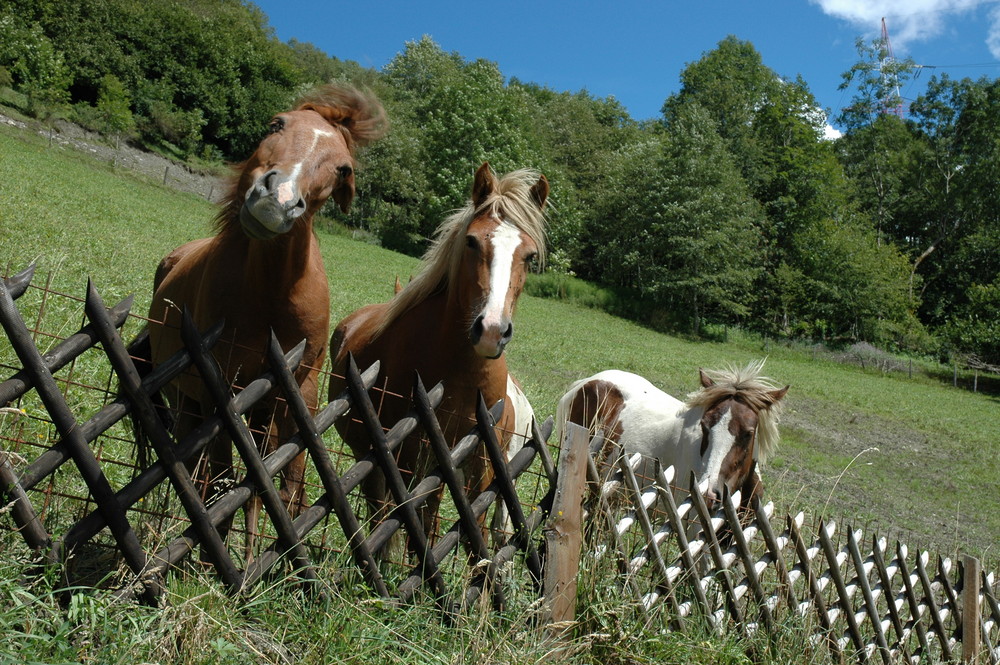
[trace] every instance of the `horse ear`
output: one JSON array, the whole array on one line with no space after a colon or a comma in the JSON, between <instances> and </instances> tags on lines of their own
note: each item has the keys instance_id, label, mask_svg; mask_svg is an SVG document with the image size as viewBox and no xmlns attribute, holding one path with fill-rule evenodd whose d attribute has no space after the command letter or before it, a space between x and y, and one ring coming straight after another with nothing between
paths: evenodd
<instances>
[{"instance_id":1,"label":"horse ear","mask_svg":"<svg viewBox=\"0 0 1000 665\"><path fill-rule=\"evenodd\" d=\"M348 213L355 194L355 180L353 170L348 175L342 176L339 182L331 195L344 213Z\"/></svg>"},{"instance_id":2,"label":"horse ear","mask_svg":"<svg viewBox=\"0 0 1000 665\"><path fill-rule=\"evenodd\" d=\"M785 387L777 390L771 391L767 393L767 397L768 407L772 406L779 401L785 396L787 392L791 385L786 385Z\"/></svg>"},{"instance_id":3,"label":"horse ear","mask_svg":"<svg viewBox=\"0 0 1000 665\"><path fill-rule=\"evenodd\" d=\"M489 163L484 161L475 174L472 191L472 199L474 207L477 208L494 192L497 184L497 180L490 167Z\"/></svg>"},{"instance_id":4,"label":"horse ear","mask_svg":"<svg viewBox=\"0 0 1000 665\"><path fill-rule=\"evenodd\" d=\"M549 183L544 175L540 175L538 182L532 187L530 191L533 198L537 203L540 210L544 209L550 190Z\"/></svg>"},{"instance_id":5,"label":"horse ear","mask_svg":"<svg viewBox=\"0 0 1000 665\"><path fill-rule=\"evenodd\" d=\"M699 374L700 382L703 388L708 388L716 384L706 373L705 373L703 369L699 368Z\"/></svg>"}]
</instances>

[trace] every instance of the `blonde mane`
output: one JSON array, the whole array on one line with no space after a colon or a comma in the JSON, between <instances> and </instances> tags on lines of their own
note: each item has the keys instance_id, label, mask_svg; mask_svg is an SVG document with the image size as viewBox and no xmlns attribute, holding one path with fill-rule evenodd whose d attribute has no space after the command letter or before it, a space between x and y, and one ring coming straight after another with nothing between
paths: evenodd
<instances>
[{"instance_id":1,"label":"blonde mane","mask_svg":"<svg viewBox=\"0 0 1000 665\"><path fill-rule=\"evenodd\" d=\"M538 248L538 264L540 269L544 264L546 245L546 224L545 215L532 195L531 188L539 181L540 173L530 169L520 169L507 174L500 178L495 191L476 209L471 199L442 222L435 232L432 243L424 255L418 274L389 302L385 315L374 335L379 335L402 314L433 295L448 289L454 284L465 246L465 233L470 223L484 213L495 214L529 236Z\"/></svg>"},{"instance_id":2,"label":"blonde mane","mask_svg":"<svg viewBox=\"0 0 1000 665\"><path fill-rule=\"evenodd\" d=\"M776 451L779 440L778 423L781 415L782 401L775 402L770 397L770 393L781 388L770 379L761 375L765 359L750 362L743 368L728 367L723 370L704 370L705 374L714 381L714 385L692 392L687 396L686 403L687 407L701 407L707 409L722 399L735 397L757 413L758 419L757 445L759 462L764 463Z\"/></svg>"}]
</instances>

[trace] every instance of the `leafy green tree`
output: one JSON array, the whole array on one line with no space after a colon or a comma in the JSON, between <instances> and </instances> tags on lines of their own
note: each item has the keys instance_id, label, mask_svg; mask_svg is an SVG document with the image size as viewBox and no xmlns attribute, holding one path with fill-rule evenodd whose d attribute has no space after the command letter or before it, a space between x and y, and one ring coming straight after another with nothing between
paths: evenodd
<instances>
[{"instance_id":1,"label":"leafy green tree","mask_svg":"<svg viewBox=\"0 0 1000 665\"><path fill-rule=\"evenodd\" d=\"M290 102L300 76L290 59L288 49L273 38L265 15L253 5L236 0L177 0L156 4L117 0L79 0L70 4L45 0L18 0L17 12L38 24L57 52L63 54L70 77L68 88L74 102L96 104L104 75L112 74L122 82L140 119L137 124L151 144L163 138L176 147L183 157L206 143L230 159L243 159L256 145L269 117ZM0 7L8 6L12 0L0 0Z\"/></svg>"},{"instance_id":2,"label":"leafy green tree","mask_svg":"<svg viewBox=\"0 0 1000 665\"><path fill-rule=\"evenodd\" d=\"M587 272L591 253L582 230L593 221L599 203L608 196L615 154L626 146L642 140L643 132L624 107L613 97L598 99L585 92L559 92L533 84L513 80L509 87L521 93L529 124L527 134L534 140L537 150L542 156L538 166L543 169L553 186L554 208L550 216L552 252L549 263L557 270Z\"/></svg>"},{"instance_id":3,"label":"leafy green tree","mask_svg":"<svg viewBox=\"0 0 1000 665\"><path fill-rule=\"evenodd\" d=\"M769 334L811 331L814 314L810 309L798 309L806 302L797 295L805 273L798 264L796 239L815 227L825 227L832 219L844 223L856 213L850 200L851 188L831 142L823 138L827 118L801 78L786 80L766 66L751 43L729 36L695 62L688 65L681 74L682 88L663 105L665 127L671 132L681 110L695 102L713 118L728 151L766 217L759 223L766 251L758 258L764 263L753 290L756 296L751 326Z\"/></svg>"},{"instance_id":4,"label":"leafy green tree","mask_svg":"<svg viewBox=\"0 0 1000 665\"><path fill-rule=\"evenodd\" d=\"M922 338L922 329L912 314L907 286L909 263L892 244L877 244L873 232L856 220L838 220L827 218L800 231L793 240L794 247L789 263L781 265L778 273L789 308L797 314L791 332L815 337L860 339L906 347L911 339Z\"/></svg>"},{"instance_id":5,"label":"leafy green tree","mask_svg":"<svg viewBox=\"0 0 1000 665\"><path fill-rule=\"evenodd\" d=\"M0 6L0 65L7 69L16 88L27 96L29 103L28 111L37 117L46 118L66 106L70 99L69 90L70 72L65 63L63 54L44 33L42 27L36 22L25 22L9 7Z\"/></svg>"},{"instance_id":6,"label":"leafy green tree","mask_svg":"<svg viewBox=\"0 0 1000 665\"><path fill-rule=\"evenodd\" d=\"M901 171L894 159L905 151L909 135L901 118L902 102L899 91L912 74L916 66L912 59L896 60L889 57L886 43L879 38L868 43L859 38L856 43L859 59L843 76L839 90L855 89L849 105L838 116L838 122L848 130L841 147L846 153L844 161L849 173L861 189L861 201L873 220L879 243L893 223L892 217L899 198L905 194L900 181Z\"/></svg>"},{"instance_id":7,"label":"leafy green tree","mask_svg":"<svg viewBox=\"0 0 1000 665\"><path fill-rule=\"evenodd\" d=\"M661 314L697 334L704 320L739 321L752 312L754 283L763 267L760 227L763 217L708 113L695 102L676 108L671 130L623 151L612 194L601 208L602 226L592 229L597 242L595 258L603 281L636 291L661 310Z\"/></svg>"},{"instance_id":8,"label":"leafy green tree","mask_svg":"<svg viewBox=\"0 0 1000 665\"><path fill-rule=\"evenodd\" d=\"M486 159L500 172L531 166L538 167L539 156L533 152L522 128L528 125L524 107L519 100L504 84L504 78L494 63L483 60L467 62L457 53L447 54L426 35L422 40L407 43L405 49L384 69L387 81L397 92L404 115L403 122L421 128L421 154L428 189L419 234L428 237L447 212L461 205L468 195L472 173Z\"/></svg>"},{"instance_id":9,"label":"leafy green tree","mask_svg":"<svg viewBox=\"0 0 1000 665\"><path fill-rule=\"evenodd\" d=\"M966 292L967 300L943 328L943 335L951 348L966 356L995 367L1000 365L1000 318L997 314L1000 310L1000 278L993 283L985 285L974 284Z\"/></svg>"},{"instance_id":10,"label":"leafy green tree","mask_svg":"<svg viewBox=\"0 0 1000 665\"><path fill-rule=\"evenodd\" d=\"M115 137L117 143L122 135L131 131L135 127L134 119L130 106L130 98L124 86L118 78L110 74L103 76L100 94L99 92L96 109L106 132Z\"/></svg>"}]
</instances>

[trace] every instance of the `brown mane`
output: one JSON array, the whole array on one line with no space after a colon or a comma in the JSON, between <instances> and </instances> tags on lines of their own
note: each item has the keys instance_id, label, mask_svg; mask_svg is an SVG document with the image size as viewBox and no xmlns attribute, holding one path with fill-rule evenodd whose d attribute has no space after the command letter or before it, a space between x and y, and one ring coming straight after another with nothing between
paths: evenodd
<instances>
[{"instance_id":1,"label":"brown mane","mask_svg":"<svg viewBox=\"0 0 1000 665\"><path fill-rule=\"evenodd\" d=\"M373 94L344 84L331 83L316 88L299 98L290 110L314 110L343 134L352 158L358 149L383 136L387 130L388 122L383 106ZM249 159L232 165L228 191L219 204L220 208L213 221L213 230L218 233L232 226L231 222L237 219L244 200L245 191L240 179Z\"/></svg>"},{"instance_id":2,"label":"brown mane","mask_svg":"<svg viewBox=\"0 0 1000 665\"><path fill-rule=\"evenodd\" d=\"M775 402L771 397L771 393L780 388L772 380L761 375L765 359L751 362L743 368L729 367L723 370L705 370L704 374L713 380L715 384L691 393L687 396L686 405L690 407L701 407L707 410L720 401L729 398L737 399L755 412L758 417L758 431L757 440L759 461L763 463L775 452L779 441L778 423L781 413L782 401Z\"/></svg>"}]
</instances>

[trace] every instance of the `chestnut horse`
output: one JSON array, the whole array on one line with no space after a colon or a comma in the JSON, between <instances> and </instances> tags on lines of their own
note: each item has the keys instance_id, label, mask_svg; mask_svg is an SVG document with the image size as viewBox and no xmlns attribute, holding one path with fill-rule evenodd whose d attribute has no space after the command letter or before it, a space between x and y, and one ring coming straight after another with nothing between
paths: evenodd
<instances>
[{"instance_id":1,"label":"chestnut horse","mask_svg":"<svg viewBox=\"0 0 1000 665\"><path fill-rule=\"evenodd\" d=\"M445 393L437 412L446 440L452 445L473 427L479 390L489 406L506 396L503 413L497 425L498 436L510 457L530 434L532 414L527 400L509 374L504 351L513 334L512 317L532 262L542 262L545 251L545 221L543 211L550 187L544 176L529 170L518 170L498 179L486 162L475 172L471 200L441 224L416 276L388 302L364 306L338 323L331 341L333 368L329 394L336 396L344 389L343 376L349 352L362 369L379 359L384 383L371 391L373 401L380 409L380 421L388 425L396 423L410 407L414 370L428 387L443 381ZM397 456L401 471L417 476L428 467L430 452L422 450L417 436L402 443ZM336 422L339 433L359 460L369 452L369 441L360 424L347 419ZM376 517L385 509L388 495L384 476L376 470L367 477L363 489ZM480 454L475 454L465 467L466 479L474 496L491 482L493 473ZM424 528L430 535L436 531L440 493L426 501L423 511Z\"/></svg>"},{"instance_id":2,"label":"chestnut horse","mask_svg":"<svg viewBox=\"0 0 1000 665\"><path fill-rule=\"evenodd\" d=\"M232 186L216 218L215 236L188 242L167 255L157 267L148 325L150 358L155 366L181 348L180 326L182 309L187 308L200 331L224 319L226 328L213 352L230 383L236 387L260 374L271 330L285 351L306 339L304 357L295 377L310 409L317 407L318 373L325 359L329 329L329 288L312 219L330 196L346 213L355 194L355 150L380 136L384 128L384 109L375 98L348 87L329 85L300 100L292 110L274 116L261 143L247 161L236 166ZM213 410L207 391L194 370L178 378L164 391L174 411L175 435L181 437ZM296 431L291 416L272 399L255 407L247 417L252 431L261 433L257 443L266 455ZM208 492L213 483L233 477L231 441L221 436L209 445L196 473ZM304 452L281 473L281 496L294 517L307 503L303 490ZM257 526L261 500L256 496L246 508L249 556Z\"/></svg>"},{"instance_id":3,"label":"chestnut horse","mask_svg":"<svg viewBox=\"0 0 1000 665\"><path fill-rule=\"evenodd\" d=\"M756 463L764 463L776 449L779 438L777 424L780 417L781 401L789 387L778 388L760 374L764 361L750 363L746 368L720 371L699 370L701 389L688 395L685 403L665 393L641 376L618 370L607 370L573 384L558 404L556 417L561 438L566 421L586 427L593 433L601 429L607 441L601 459L607 471L612 449L623 455L642 454L644 458L658 460L662 468L674 466L678 485L686 489L692 470L710 507L719 499L724 489L741 491L741 507L748 507L753 497L763 494ZM641 475L652 479L648 463Z\"/></svg>"}]
</instances>

